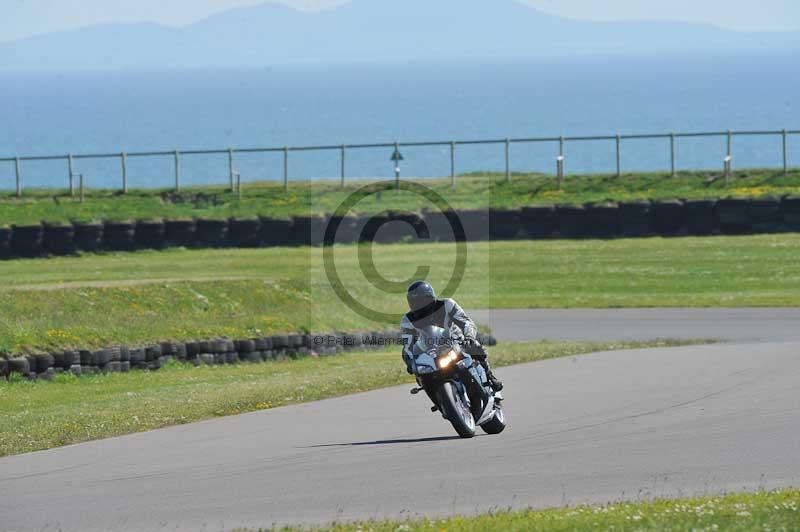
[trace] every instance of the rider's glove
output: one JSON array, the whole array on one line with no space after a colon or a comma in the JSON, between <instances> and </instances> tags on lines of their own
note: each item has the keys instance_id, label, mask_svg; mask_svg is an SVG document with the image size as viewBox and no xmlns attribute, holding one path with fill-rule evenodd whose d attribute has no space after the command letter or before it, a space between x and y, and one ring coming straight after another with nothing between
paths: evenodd
<instances>
[{"instance_id":1,"label":"rider's glove","mask_svg":"<svg viewBox=\"0 0 800 532\"><path fill-rule=\"evenodd\" d=\"M413 369L411 365L407 365L406 368L407 372L409 375L413 375L414 373Z\"/></svg>"}]
</instances>

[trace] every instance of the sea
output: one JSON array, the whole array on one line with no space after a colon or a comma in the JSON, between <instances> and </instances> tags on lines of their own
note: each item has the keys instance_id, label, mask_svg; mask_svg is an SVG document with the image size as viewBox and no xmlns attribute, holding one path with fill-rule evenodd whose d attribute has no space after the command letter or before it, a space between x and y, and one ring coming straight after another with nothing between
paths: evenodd
<instances>
[{"instance_id":1,"label":"sea","mask_svg":"<svg viewBox=\"0 0 800 532\"><path fill-rule=\"evenodd\" d=\"M489 139L770 130L800 130L800 62L795 54L745 54L649 57L588 55L518 60L405 61L287 65L245 69L48 71L0 70L0 158L15 157L145 152L354 145L402 142L444 142ZM615 172L615 141L567 141L563 149L566 173ZM679 138L675 142L676 169L721 169L728 139L724 136ZM671 164L669 139L629 139L621 142L620 163L623 172L668 170ZM290 180L339 179L342 171L341 149L289 151L288 174ZM781 167L783 150L781 135L733 137L733 167ZM415 178L449 176L451 171L450 145L427 147L402 147L401 175ZM344 169L347 179L393 177L392 147L346 149ZM127 158L127 180L130 188L170 187L174 180L174 156ZM180 155L180 175L183 186L228 182L228 154ZM455 151L456 173L505 170L505 144L457 144ZM511 170L555 173L558 142L512 143L509 154ZM284 154L280 152L234 154L234 166L243 182L284 179ZM64 188L69 180L66 160L21 161L20 176L23 188ZM121 157L73 160L73 171L84 175L88 187L121 187ZM0 160L0 189L13 189L16 183L16 163ZM800 135L787 136L788 164L800 167Z\"/></svg>"}]
</instances>

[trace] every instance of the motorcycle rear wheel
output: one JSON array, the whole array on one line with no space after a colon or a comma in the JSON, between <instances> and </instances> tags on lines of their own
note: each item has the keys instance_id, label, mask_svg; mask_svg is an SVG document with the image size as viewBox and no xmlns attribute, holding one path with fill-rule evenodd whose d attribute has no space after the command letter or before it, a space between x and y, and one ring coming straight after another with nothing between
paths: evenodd
<instances>
[{"instance_id":1,"label":"motorcycle rear wheel","mask_svg":"<svg viewBox=\"0 0 800 532\"><path fill-rule=\"evenodd\" d=\"M468 407L457 392L451 382L445 382L437 391L436 395L437 401L441 410L444 415L451 423L453 427L461 438L471 438L475 436L476 427L474 418Z\"/></svg>"}]
</instances>

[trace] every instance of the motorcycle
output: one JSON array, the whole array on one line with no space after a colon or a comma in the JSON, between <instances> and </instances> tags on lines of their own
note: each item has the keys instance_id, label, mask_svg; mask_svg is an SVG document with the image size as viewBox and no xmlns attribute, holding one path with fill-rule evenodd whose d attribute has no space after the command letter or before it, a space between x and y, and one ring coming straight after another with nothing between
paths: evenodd
<instances>
[{"instance_id":1,"label":"motorcycle","mask_svg":"<svg viewBox=\"0 0 800 532\"><path fill-rule=\"evenodd\" d=\"M413 371L417 379L418 387L411 390L413 396L424 390L435 405L430 410L440 412L451 424L461 438L472 438L475 434L477 425L488 434L499 434L506 428L506 422L501 403L503 399L502 394L494 391L488 383L486 372L480 364L462 349L455 333L439 327L428 326L422 330L419 340L413 347Z\"/></svg>"}]
</instances>

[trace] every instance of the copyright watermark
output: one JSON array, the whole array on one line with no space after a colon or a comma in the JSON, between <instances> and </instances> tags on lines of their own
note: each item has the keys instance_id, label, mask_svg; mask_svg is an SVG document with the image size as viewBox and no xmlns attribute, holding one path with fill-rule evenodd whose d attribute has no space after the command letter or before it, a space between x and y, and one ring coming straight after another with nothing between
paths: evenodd
<instances>
[{"instance_id":1,"label":"copyright watermark","mask_svg":"<svg viewBox=\"0 0 800 532\"><path fill-rule=\"evenodd\" d=\"M348 336L322 335L312 337L312 344L316 347L355 347L359 345L373 347L396 346L402 346L403 342L401 338L397 337L391 337L370 335Z\"/></svg>"},{"instance_id":2,"label":"copyright watermark","mask_svg":"<svg viewBox=\"0 0 800 532\"><path fill-rule=\"evenodd\" d=\"M419 196L432 205L447 222L455 243L455 263L448 282L439 290L442 298L449 298L455 293L463 279L466 269L468 256L467 237L464 226L456 212L443 196L430 187L410 181L382 181L361 187L346 197L333 214L325 230L323 256L324 270L329 284L340 301L360 316L375 322L395 324L401 319L402 314L385 312L369 305L347 289L337 270L334 250L342 223L360 202L372 196L390 193L398 189ZM417 263L415 271L409 278L398 280L387 278L379 273L375 263L373 246L382 227L391 222L404 222L409 225L418 240L430 240L432 232L424 216L413 221L407 218L387 216L385 212L370 218L364 225L358 236L360 244L357 248L359 269L365 280L385 297L405 299L406 290L413 281L429 278L432 266ZM412 261L419 256L409 251L408 258Z\"/></svg>"}]
</instances>

